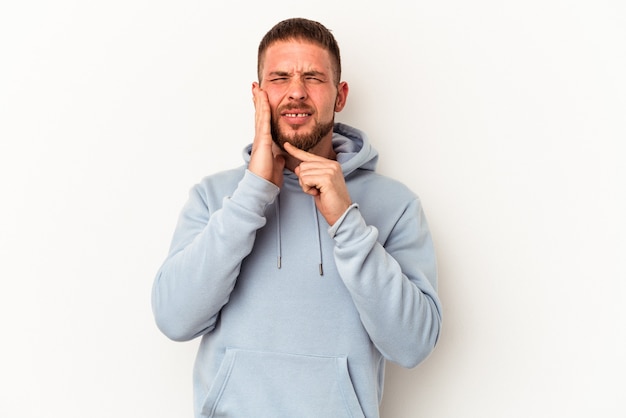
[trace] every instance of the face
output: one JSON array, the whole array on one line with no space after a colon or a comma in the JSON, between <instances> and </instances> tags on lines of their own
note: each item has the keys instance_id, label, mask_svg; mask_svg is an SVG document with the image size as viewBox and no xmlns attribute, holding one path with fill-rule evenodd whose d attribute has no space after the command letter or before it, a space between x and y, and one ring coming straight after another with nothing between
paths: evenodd
<instances>
[{"instance_id":1,"label":"face","mask_svg":"<svg viewBox=\"0 0 626 418\"><path fill-rule=\"evenodd\" d=\"M308 152L323 143L330 144L335 113L343 110L348 90L346 82L337 83L334 79L330 54L324 49L312 43L299 41L281 41L270 45L265 53L261 70L261 87L267 93L272 113L271 118L272 138L282 149L284 142L288 142Z\"/></svg>"}]
</instances>

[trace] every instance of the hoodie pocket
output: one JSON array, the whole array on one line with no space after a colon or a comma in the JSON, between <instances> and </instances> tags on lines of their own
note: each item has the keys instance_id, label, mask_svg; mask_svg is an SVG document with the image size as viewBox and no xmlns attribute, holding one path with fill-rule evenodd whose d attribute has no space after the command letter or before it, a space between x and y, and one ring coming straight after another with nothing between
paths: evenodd
<instances>
[{"instance_id":1,"label":"hoodie pocket","mask_svg":"<svg viewBox=\"0 0 626 418\"><path fill-rule=\"evenodd\" d=\"M312 418L327 417L340 418L344 417L357 418L364 417L348 372L346 357L332 357L301 355L228 349L204 403L202 414L210 418L225 417L265 417L280 418L285 417Z\"/></svg>"}]
</instances>

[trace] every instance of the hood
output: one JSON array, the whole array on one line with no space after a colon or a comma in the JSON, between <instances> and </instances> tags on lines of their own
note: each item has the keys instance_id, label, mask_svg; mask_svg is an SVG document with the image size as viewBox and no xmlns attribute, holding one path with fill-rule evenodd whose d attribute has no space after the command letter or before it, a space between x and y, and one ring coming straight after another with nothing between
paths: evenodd
<instances>
[{"instance_id":1,"label":"hood","mask_svg":"<svg viewBox=\"0 0 626 418\"><path fill-rule=\"evenodd\" d=\"M344 177L358 169L362 169L371 171L375 171L376 166L378 159L378 153L371 145L365 133L348 125L341 123L335 123L333 130L333 135L332 139L333 147L337 155L337 161L341 164ZM249 163L252 144L248 144L244 149L242 154L245 162Z\"/></svg>"}]
</instances>

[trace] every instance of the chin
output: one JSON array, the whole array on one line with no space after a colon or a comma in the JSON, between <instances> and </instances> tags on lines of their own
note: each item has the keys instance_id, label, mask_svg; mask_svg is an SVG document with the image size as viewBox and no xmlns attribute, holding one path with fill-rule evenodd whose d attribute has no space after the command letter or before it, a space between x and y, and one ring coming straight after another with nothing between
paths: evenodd
<instances>
[{"instance_id":1,"label":"chin","mask_svg":"<svg viewBox=\"0 0 626 418\"><path fill-rule=\"evenodd\" d=\"M332 130L335 121L323 124L319 123L312 127L306 126L297 126L294 130L294 126L289 125L286 127L282 125L271 124L272 137L275 143L284 151L283 143L288 142L300 149L308 151L317 146L328 133L333 131Z\"/></svg>"}]
</instances>

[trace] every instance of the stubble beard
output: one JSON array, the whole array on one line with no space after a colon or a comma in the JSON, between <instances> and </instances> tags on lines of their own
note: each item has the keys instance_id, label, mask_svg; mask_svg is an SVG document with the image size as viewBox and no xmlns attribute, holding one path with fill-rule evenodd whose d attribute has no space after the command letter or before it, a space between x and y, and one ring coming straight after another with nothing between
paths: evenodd
<instances>
[{"instance_id":1,"label":"stubble beard","mask_svg":"<svg viewBox=\"0 0 626 418\"><path fill-rule=\"evenodd\" d=\"M334 119L332 119L328 122L325 123L321 122L316 123L312 130L308 133L299 133L296 131L290 136L283 131L274 117L271 117L271 133L274 142L284 151L284 143L288 142L298 148L308 152L321 142L326 135L333 130L334 124Z\"/></svg>"}]
</instances>

